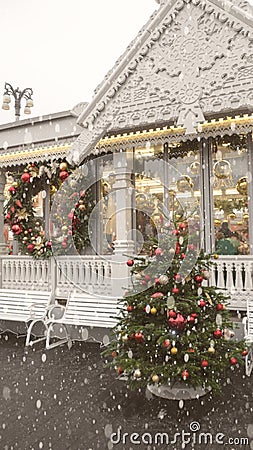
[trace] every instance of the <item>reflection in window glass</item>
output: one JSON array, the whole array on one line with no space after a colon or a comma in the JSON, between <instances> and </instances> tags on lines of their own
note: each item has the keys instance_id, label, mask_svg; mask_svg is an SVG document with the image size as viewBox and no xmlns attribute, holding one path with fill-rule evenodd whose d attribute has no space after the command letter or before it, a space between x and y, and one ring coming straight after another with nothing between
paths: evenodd
<instances>
[{"instance_id":1,"label":"reflection in window glass","mask_svg":"<svg viewBox=\"0 0 253 450\"><path fill-rule=\"evenodd\" d=\"M248 229L248 222L249 218L248 209L247 166L248 159L246 141L246 137L242 135L240 136L228 136L214 140L212 145L213 181L214 222L215 228L215 248L217 253L221 255L249 254Z\"/></svg>"}]
</instances>

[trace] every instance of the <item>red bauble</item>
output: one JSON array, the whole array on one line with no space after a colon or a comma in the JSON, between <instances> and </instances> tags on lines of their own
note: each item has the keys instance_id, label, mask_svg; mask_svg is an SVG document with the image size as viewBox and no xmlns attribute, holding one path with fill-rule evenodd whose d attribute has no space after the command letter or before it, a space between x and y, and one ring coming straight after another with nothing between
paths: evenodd
<instances>
[{"instance_id":1,"label":"red bauble","mask_svg":"<svg viewBox=\"0 0 253 450\"><path fill-rule=\"evenodd\" d=\"M154 282L157 284L160 284L159 278L155 278Z\"/></svg>"},{"instance_id":2,"label":"red bauble","mask_svg":"<svg viewBox=\"0 0 253 450\"><path fill-rule=\"evenodd\" d=\"M11 194L15 194L16 190L14 186L10 186L9 191Z\"/></svg>"},{"instance_id":3,"label":"red bauble","mask_svg":"<svg viewBox=\"0 0 253 450\"><path fill-rule=\"evenodd\" d=\"M171 310L168 312L168 317L175 318L176 318L177 314L175 311Z\"/></svg>"},{"instance_id":4,"label":"red bauble","mask_svg":"<svg viewBox=\"0 0 253 450\"><path fill-rule=\"evenodd\" d=\"M141 332L137 332L136 334L135 332L135 338L137 342L142 342L143 340L143 334Z\"/></svg>"},{"instance_id":5,"label":"red bauble","mask_svg":"<svg viewBox=\"0 0 253 450\"><path fill-rule=\"evenodd\" d=\"M155 251L155 255L157 256L161 256L163 252L161 248L157 248Z\"/></svg>"},{"instance_id":6,"label":"red bauble","mask_svg":"<svg viewBox=\"0 0 253 450\"><path fill-rule=\"evenodd\" d=\"M178 272L178 274L175 274L174 277L175 281L180 282L181 280L181 276Z\"/></svg>"},{"instance_id":7,"label":"red bauble","mask_svg":"<svg viewBox=\"0 0 253 450\"><path fill-rule=\"evenodd\" d=\"M203 277L200 275L196 275L194 278L197 284L198 283L202 283L203 281Z\"/></svg>"},{"instance_id":8,"label":"red bauble","mask_svg":"<svg viewBox=\"0 0 253 450\"><path fill-rule=\"evenodd\" d=\"M52 245L52 242L51 241L47 241L46 246L48 249L51 249Z\"/></svg>"},{"instance_id":9,"label":"red bauble","mask_svg":"<svg viewBox=\"0 0 253 450\"><path fill-rule=\"evenodd\" d=\"M61 180L63 181L68 178L69 174L68 172L64 170L65 171L61 171L59 175Z\"/></svg>"},{"instance_id":10,"label":"red bauble","mask_svg":"<svg viewBox=\"0 0 253 450\"><path fill-rule=\"evenodd\" d=\"M161 292L157 292L153 294L152 293L151 298L160 298L164 297L164 294Z\"/></svg>"},{"instance_id":11,"label":"red bauble","mask_svg":"<svg viewBox=\"0 0 253 450\"><path fill-rule=\"evenodd\" d=\"M173 231L172 229L172 234L176 236L179 234L179 230L178 229L174 229Z\"/></svg>"},{"instance_id":12,"label":"red bauble","mask_svg":"<svg viewBox=\"0 0 253 450\"><path fill-rule=\"evenodd\" d=\"M189 250L191 251L195 250L195 246L193 244L189 244L188 247Z\"/></svg>"},{"instance_id":13,"label":"red bauble","mask_svg":"<svg viewBox=\"0 0 253 450\"><path fill-rule=\"evenodd\" d=\"M187 226L187 224L185 223L180 223L179 226L180 231L181 230L185 230Z\"/></svg>"},{"instance_id":14,"label":"red bauble","mask_svg":"<svg viewBox=\"0 0 253 450\"><path fill-rule=\"evenodd\" d=\"M218 311L222 311L224 309L224 305L220 303L218 304L217 305L217 309Z\"/></svg>"},{"instance_id":15,"label":"red bauble","mask_svg":"<svg viewBox=\"0 0 253 450\"><path fill-rule=\"evenodd\" d=\"M127 308L127 309L128 312L132 312L133 310L133 309L132 305L128 305Z\"/></svg>"},{"instance_id":16,"label":"red bauble","mask_svg":"<svg viewBox=\"0 0 253 450\"><path fill-rule=\"evenodd\" d=\"M216 330L215 330L213 334L214 334L215 338L219 339L220 338L221 338L223 334L222 330L218 329Z\"/></svg>"},{"instance_id":17,"label":"red bauble","mask_svg":"<svg viewBox=\"0 0 253 450\"><path fill-rule=\"evenodd\" d=\"M9 220L11 217L10 213L7 213L5 217L6 220Z\"/></svg>"},{"instance_id":18,"label":"red bauble","mask_svg":"<svg viewBox=\"0 0 253 450\"><path fill-rule=\"evenodd\" d=\"M132 267L134 264L134 260L131 259L127 261L126 264L130 267Z\"/></svg>"},{"instance_id":19,"label":"red bauble","mask_svg":"<svg viewBox=\"0 0 253 450\"><path fill-rule=\"evenodd\" d=\"M209 367L208 366L209 364L207 360L202 360L201 365L203 368Z\"/></svg>"},{"instance_id":20,"label":"red bauble","mask_svg":"<svg viewBox=\"0 0 253 450\"><path fill-rule=\"evenodd\" d=\"M22 231L20 226L18 224L14 224L11 229L12 229L12 231L15 235L19 235L21 232Z\"/></svg>"},{"instance_id":21,"label":"red bauble","mask_svg":"<svg viewBox=\"0 0 253 450\"><path fill-rule=\"evenodd\" d=\"M120 365L117 370L119 375L123 373L123 369Z\"/></svg>"},{"instance_id":22,"label":"red bauble","mask_svg":"<svg viewBox=\"0 0 253 450\"><path fill-rule=\"evenodd\" d=\"M26 183L30 182L30 178L31 178L29 173L27 172L26 172L22 174L21 179L24 183Z\"/></svg>"},{"instance_id":23,"label":"red bauble","mask_svg":"<svg viewBox=\"0 0 253 450\"><path fill-rule=\"evenodd\" d=\"M243 350L242 352L242 356L247 356L248 355L248 351L247 350Z\"/></svg>"},{"instance_id":24,"label":"red bauble","mask_svg":"<svg viewBox=\"0 0 253 450\"><path fill-rule=\"evenodd\" d=\"M170 317L168 321L169 325L173 328L175 328L179 330L183 330L185 328L187 321L180 313L178 313L175 318Z\"/></svg>"},{"instance_id":25,"label":"red bauble","mask_svg":"<svg viewBox=\"0 0 253 450\"><path fill-rule=\"evenodd\" d=\"M34 251L34 246L35 248L34 244L31 243L27 245L27 250L30 254L31 253Z\"/></svg>"},{"instance_id":26,"label":"red bauble","mask_svg":"<svg viewBox=\"0 0 253 450\"><path fill-rule=\"evenodd\" d=\"M168 348L171 344L169 339L165 339L163 343L163 346L167 348Z\"/></svg>"},{"instance_id":27,"label":"red bauble","mask_svg":"<svg viewBox=\"0 0 253 450\"><path fill-rule=\"evenodd\" d=\"M235 357L231 357L230 359L230 363L233 365L236 365L237 363L237 359Z\"/></svg>"},{"instance_id":28,"label":"red bauble","mask_svg":"<svg viewBox=\"0 0 253 450\"><path fill-rule=\"evenodd\" d=\"M180 259L185 259L186 255L185 253L182 253L180 257L182 258Z\"/></svg>"},{"instance_id":29,"label":"red bauble","mask_svg":"<svg viewBox=\"0 0 253 450\"><path fill-rule=\"evenodd\" d=\"M179 289L175 287L172 289L172 293L174 294L178 294L179 293Z\"/></svg>"},{"instance_id":30,"label":"red bauble","mask_svg":"<svg viewBox=\"0 0 253 450\"><path fill-rule=\"evenodd\" d=\"M175 253L178 255L180 253L181 249L181 247L179 243L177 242L176 241L176 246Z\"/></svg>"},{"instance_id":31,"label":"red bauble","mask_svg":"<svg viewBox=\"0 0 253 450\"><path fill-rule=\"evenodd\" d=\"M182 373L182 377L184 380L188 379L189 375L189 372L186 370L185 369Z\"/></svg>"},{"instance_id":32,"label":"red bauble","mask_svg":"<svg viewBox=\"0 0 253 450\"><path fill-rule=\"evenodd\" d=\"M199 302L199 306L202 308L204 308L206 306L206 302L204 300L200 300Z\"/></svg>"}]
</instances>

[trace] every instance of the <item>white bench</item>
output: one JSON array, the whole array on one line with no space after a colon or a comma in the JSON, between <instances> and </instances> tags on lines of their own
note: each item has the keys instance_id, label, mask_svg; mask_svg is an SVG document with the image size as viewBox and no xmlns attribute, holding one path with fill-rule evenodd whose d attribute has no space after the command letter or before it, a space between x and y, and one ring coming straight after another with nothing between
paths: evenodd
<instances>
[{"instance_id":1,"label":"white bench","mask_svg":"<svg viewBox=\"0 0 253 450\"><path fill-rule=\"evenodd\" d=\"M36 320L44 315L45 309L49 306L52 297L52 293L47 291L34 291L20 290L4 289L0 289L0 320L8 321L12 321L25 322L26 324L31 320Z\"/></svg>"},{"instance_id":2,"label":"white bench","mask_svg":"<svg viewBox=\"0 0 253 450\"><path fill-rule=\"evenodd\" d=\"M31 341L30 337L33 327L38 321L42 321L45 327L46 347L48 349L52 348L67 342L71 344L71 340L69 333L68 326L85 327L111 328L118 322L115 318L119 311L118 305L118 298L105 296L104 298L93 296L86 293L71 292L66 302L66 306L62 306L58 304L52 305L47 309L47 313L43 319L33 320L29 327L27 337L27 345L32 345L35 341ZM62 337L58 338L54 343L51 339L55 337L54 327L60 329Z\"/></svg>"},{"instance_id":3,"label":"white bench","mask_svg":"<svg viewBox=\"0 0 253 450\"><path fill-rule=\"evenodd\" d=\"M246 375L250 377L253 367L253 300L252 298L248 298L247 303L247 316L243 319L244 327L244 331L246 343L248 347L248 353L245 360L245 367Z\"/></svg>"}]
</instances>

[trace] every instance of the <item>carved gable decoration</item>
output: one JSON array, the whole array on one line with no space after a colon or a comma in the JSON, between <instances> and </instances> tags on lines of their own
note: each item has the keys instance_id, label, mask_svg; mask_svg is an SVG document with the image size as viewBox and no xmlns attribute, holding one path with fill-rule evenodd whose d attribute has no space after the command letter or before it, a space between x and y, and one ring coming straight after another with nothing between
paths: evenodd
<instances>
[{"instance_id":1,"label":"carved gable decoration","mask_svg":"<svg viewBox=\"0 0 253 450\"><path fill-rule=\"evenodd\" d=\"M144 127L155 124L159 125L176 124L184 127L187 134L196 134L199 124L214 113L224 113L239 110L245 110L253 107L253 42L248 35L253 26L253 22L243 23L243 9L239 14L233 13L233 3L225 0L164 0L149 27L149 36L144 38L139 46L117 77L112 75L109 87L99 98L99 102L83 116L85 129L75 147L75 159L88 153L105 133L111 130L130 129L134 127Z\"/></svg>"}]
</instances>

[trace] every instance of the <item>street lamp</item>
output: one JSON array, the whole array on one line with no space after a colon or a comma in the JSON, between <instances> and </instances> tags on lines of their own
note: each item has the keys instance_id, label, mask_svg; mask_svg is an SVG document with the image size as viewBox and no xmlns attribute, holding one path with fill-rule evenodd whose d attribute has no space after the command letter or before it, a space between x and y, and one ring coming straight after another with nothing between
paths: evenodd
<instances>
[{"instance_id":1,"label":"street lamp","mask_svg":"<svg viewBox=\"0 0 253 450\"><path fill-rule=\"evenodd\" d=\"M26 99L26 104L24 109L24 113L27 114L31 114L31 109L29 108L33 107L33 99L32 101L33 90L30 88L26 88L22 91L18 88L14 89L9 83L5 83L5 92L4 90L2 109L7 110L11 109L10 108L11 96L13 96L15 100L15 115L16 121L18 121L20 117L21 101L22 97Z\"/></svg>"}]
</instances>

